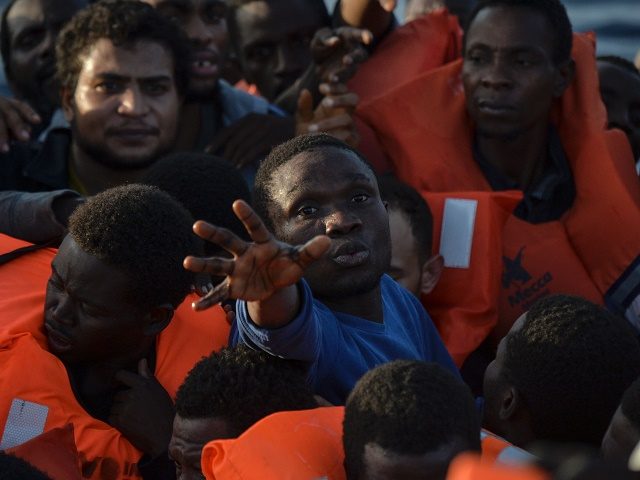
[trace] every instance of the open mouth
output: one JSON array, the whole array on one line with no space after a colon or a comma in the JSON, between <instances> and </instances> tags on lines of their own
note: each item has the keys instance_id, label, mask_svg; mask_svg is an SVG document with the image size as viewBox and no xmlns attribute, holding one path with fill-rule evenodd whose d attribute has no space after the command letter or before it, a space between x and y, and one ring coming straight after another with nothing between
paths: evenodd
<instances>
[{"instance_id":1,"label":"open mouth","mask_svg":"<svg viewBox=\"0 0 640 480\"><path fill-rule=\"evenodd\" d=\"M59 332L54 328L50 325L45 323L45 328L47 332L47 339L51 350L58 353L67 351L72 348L73 345L71 340L67 337Z\"/></svg>"},{"instance_id":2,"label":"open mouth","mask_svg":"<svg viewBox=\"0 0 640 480\"><path fill-rule=\"evenodd\" d=\"M477 107L481 112L493 115L503 115L512 113L515 109L512 105L504 103L485 100L481 100L477 102Z\"/></svg>"},{"instance_id":3,"label":"open mouth","mask_svg":"<svg viewBox=\"0 0 640 480\"><path fill-rule=\"evenodd\" d=\"M190 69L191 73L199 77L207 77L217 75L219 71L219 56L215 53L209 50L201 51L193 53Z\"/></svg>"}]
</instances>

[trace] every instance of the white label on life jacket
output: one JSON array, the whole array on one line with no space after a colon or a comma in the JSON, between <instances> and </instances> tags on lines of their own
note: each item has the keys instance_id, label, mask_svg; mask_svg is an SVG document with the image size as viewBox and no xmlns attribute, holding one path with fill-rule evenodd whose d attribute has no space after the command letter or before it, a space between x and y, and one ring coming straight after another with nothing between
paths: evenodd
<instances>
[{"instance_id":1,"label":"white label on life jacket","mask_svg":"<svg viewBox=\"0 0 640 480\"><path fill-rule=\"evenodd\" d=\"M48 413L48 407L43 405L17 398L14 398L11 405L0 444L0 450L11 448L22 444L43 433Z\"/></svg>"},{"instance_id":2,"label":"white label on life jacket","mask_svg":"<svg viewBox=\"0 0 640 480\"><path fill-rule=\"evenodd\" d=\"M440 241L440 254L443 255L445 267L454 268L469 268L477 207L477 200L449 198L445 200Z\"/></svg>"}]
</instances>

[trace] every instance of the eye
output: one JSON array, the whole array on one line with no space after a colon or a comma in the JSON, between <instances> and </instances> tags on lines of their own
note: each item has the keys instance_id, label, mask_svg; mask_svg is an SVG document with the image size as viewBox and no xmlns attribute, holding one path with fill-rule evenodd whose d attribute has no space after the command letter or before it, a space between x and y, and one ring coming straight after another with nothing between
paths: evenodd
<instances>
[{"instance_id":1,"label":"eye","mask_svg":"<svg viewBox=\"0 0 640 480\"><path fill-rule=\"evenodd\" d=\"M303 206L297 210L297 215L301 217L307 217L315 214L318 210L318 208L311 206Z\"/></svg>"},{"instance_id":2,"label":"eye","mask_svg":"<svg viewBox=\"0 0 640 480\"><path fill-rule=\"evenodd\" d=\"M363 194L358 194L353 197L352 200L355 203L362 203L367 201L370 197L369 195L362 193Z\"/></svg>"},{"instance_id":3,"label":"eye","mask_svg":"<svg viewBox=\"0 0 640 480\"><path fill-rule=\"evenodd\" d=\"M465 60L475 65L482 65L488 63L489 60L487 55L484 53L476 51L471 51L466 55Z\"/></svg>"},{"instance_id":4,"label":"eye","mask_svg":"<svg viewBox=\"0 0 640 480\"><path fill-rule=\"evenodd\" d=\"M97 84L95 88L98 92L103 93L109 95L119 93L122 91L122 86L118 82L110 81L104 81Z\"/></svg>"},{"instance_id":5,"label":"eye","mask_svg":"<svg viewBox=\"0 0 640 480\"><path fill-rule=\"evenodd\" d=\"M169 86L164 83L151 83L147 84L144 84L143 88L145 93L151 96L159 96L164 94L169 91Z\"/></svg>"}]
</instances>

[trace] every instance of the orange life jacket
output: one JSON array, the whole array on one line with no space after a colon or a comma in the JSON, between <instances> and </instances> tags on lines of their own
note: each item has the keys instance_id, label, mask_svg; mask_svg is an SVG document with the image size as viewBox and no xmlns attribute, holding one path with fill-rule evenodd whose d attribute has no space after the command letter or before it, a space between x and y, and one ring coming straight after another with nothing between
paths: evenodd
<instances>
[{"instance_id":1,"label":"orange life jacket","mask_svg":"<svg viewBox=\"0 0 640 480\"><path fill-rule=\"evenodd\" d=\"M464 453L457 456L451 463L447 476L447 480L547 480L552 477L535 466L526 466L522 465L512 466L501 465L486 461L482 458L475 454L469 453Z\"/></svg>"},{"instance_id":2,"label":"orange life jacket","mask_svg":"<svg viewBox=\"0 0 640 480\"><path fill-rule=\"evenodd\" d=\"M205 446L202 452L201 464L204 475L209 480L316 480L320 479L341 480L346 478L343 467L344 455L342 443L342 423L344 415L344 407L322 407L310 410L275 413L259 421L236 439L212 441Z\"/></svg>"},{"instance_id":3,"label":"orange life jacket","mask_svg":"<svg viewBox=\"0 0 640 480\"><path fill-rule=\"evenodd\" d=\"M47 409L46 423L34 430L32 436L69 423L73 424L78 452L82 457L85 477L98 479L139 478L136 465L143 453L131 445L116 429L88 415L80 405L73 394L65 367L58 359L47 351L46 337L42 327L46 284L51 272L50 264L57 252L53 249L41 249L24 255L0 266L0 371L0 433L7 430L7 422L14 400L25 401L37 412ZM203 357L227 345L230 327L221 307L199 314L192 310L191 304L197 297L191 294L176 310L168 327L157 337L155 376L172 398L193 365ZM0 254L10 251L15 246L22 246L9 237L0 234Z\"/></svg>"},{"instance_id":4,"label":"orange life jacket","mask_svg":"<svg viewBox=\"0 0 640 480\"><path fill-rule=\"evenodd\" d=\"M506 464L510 465L532 463L536 458L526 451L520 448L515 446L506 440L483 429L480 434L481 442L481 458L484 463L495 464Z\"/></svg>"},{"instance_id":5,"label":"orange life jacket","mask_svg":"<svg viewBox=\"0 0 640 480\"><path fill-rule=\"evenodd\" d=\"M503 264L496 268L503 274L489 281L501 283L496 334L503 335L519 315L526 311L535 300L548 293L565 293L578 295L599 303L606 303L622 314L640 291L640 187L634 174L630 148L622 131L605 131L606 113L599 96L597 72L594 59L594 40L589 36L575 34L572 55L576 63L576 76L570 87L554 106L550 121L556 126L573 173L577 193L573 206L558 221L532 225L510 216L502 231ZM360 106L357 115L375 131L385 151L392 160L396 174L421 192L479 192L492 190L472 154L473 129L466 110L461 77L462 60L422 75L386 94ZM484 322L477 332L465 319L454 323L463 327L449 334L449 338L468 337L481 338L487 326ZM458 300L459 313L465 308L474 312L473 295L461 290ZM479 284L468 284L468 289L488 288ZM490 233L478 230L476 238ZM445 268L444 281L451 271Z\"/></svg>"}]
</instances>

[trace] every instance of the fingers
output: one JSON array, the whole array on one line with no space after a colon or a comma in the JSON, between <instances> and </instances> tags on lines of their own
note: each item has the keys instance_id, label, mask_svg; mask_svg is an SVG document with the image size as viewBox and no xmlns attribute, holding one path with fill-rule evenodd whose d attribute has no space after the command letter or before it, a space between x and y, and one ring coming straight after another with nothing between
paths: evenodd
<instances>
[{"instance_id":1,"label":"fingers","mask_svg":"<svg viewBox=\"0 0 640 480\"><path fill-rule=\"evenodd\" d=\"M212 275L223 276L229 275L233 273L235 262L231 259L227 259L219 257L204 258L200 257L189 256L184 259L183 264L184 268L190 271L198 273L205 272ZM211 290L207 290L205 296L209 294Z\"/></svg>"},{"instance_id":2,"label":"fingers","mask_svg":"<svg viewBox=\"0 0 640 480\"><path fill-rule=\"evenodd\" d=\"M153 377L153 373L150 371L147 360L146 358L143 358L139 360L138 365L138 374L144 378L149 379Z\"/></svg>"},{"instance_id":3,"label":"fingers","mask_svg":"<svg viewBox=\"0 0 640 480\"><path fill-rule=\"evenodd\" d=\"M352 92L342 94L333 96L327 96L321 101L321 105L327 109L342 108L353 110L357 107L359 100L358 95Z\"/></svg>"},{"instance_id":4,"label":"fingers","mask_svg":"<svg viewBox=\"0 0 640 480\"><path fill-rule=\"evenodd\" d=\"M233 324L233 323L235 319L235 312L233 309L232 305L227 304L227 305L222 306L225 312L225 316L226 320L229 325Z\"/></svg>"},{"instance_id":5,"label":"fingers","mask_svg":"<svg viewBox=\"0 0 640 480\"><path fill-rule=\"evenodd\" d=\"M254 242L259 243L265 243L271 240L272 236L260 218L248 204L242 200L236 200L232 207L235 214L241 221Z\"/></svg>"},{"instance_id":6,"label":"fingers","mask_svg":"<svg viewBox=\"0 0 640 480\"><path fill-rule=\"evenodd\" d=\"M242 255L248 247L248 244L232 232L230 230L212 225L207 222L199 220L195 223L193 227L194 232L201 238L217 245L218 245L234 255Z\"/></svg>"},{"instance_id":7,"label":"fingers","mask_svg":"<svg viewBox=\"0 0 640 480\"><path fill-rule=\"evenodd\" d=\"M325 235L320 235L315 237L298 248L298 256L297 263L304 269L311 264L323 256L329 249L331 242L330 238Z\"/></svg>"},{"instance_id":8,"label":"fingers","mask_svg":"<svg viewBox=\"0 0 640 480\"><path fill-rule=\"evenodd\" d=\"M209 308L229 298L229 285L227 279L219 284L212 290L206 295L198 301L192 303L192 308L197 311L201 311Z\"/></svg>"},{"instance_id":9,"label":"fingers","mask_svg":"<svg viewBox=\"0 0 640 480\"><path fill-rule=\"evenodd\" d=\"M297 121L308 122L312 121L313 117L313 97L311 93L308 89L303 89L300 93L297 104Z\"/></svg>"},{"instance_id":10,"label":"fingers","mask_svg":"<svg viewBox=\"0 0 640 480\"><path fill-rule=\"evenodd\" d=\"M391 12L395 9L396 5L396 0L379 0L379 2L381 6L385 11L390 12Z\"/></svg>"}]
</instances>

